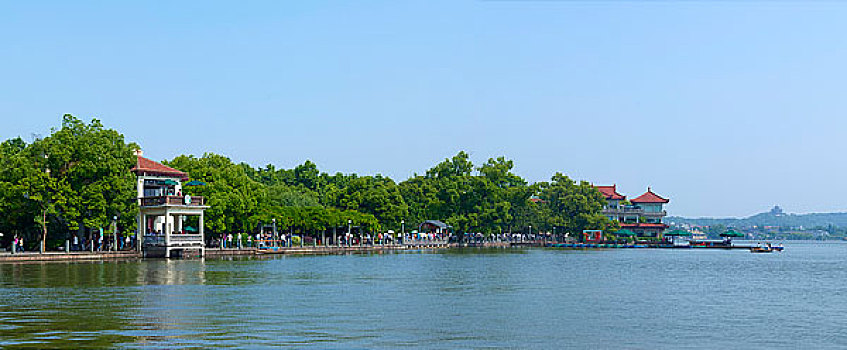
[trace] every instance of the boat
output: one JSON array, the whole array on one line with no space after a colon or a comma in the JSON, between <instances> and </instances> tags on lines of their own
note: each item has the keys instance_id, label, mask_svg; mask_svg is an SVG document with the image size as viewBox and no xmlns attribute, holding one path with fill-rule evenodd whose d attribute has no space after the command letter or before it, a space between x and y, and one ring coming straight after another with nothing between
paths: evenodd
<instances>
[{"instance_id":1,"label":"boat","mask_svg":"<svg viewBox=\"0 0 847 350\"><path fill-rule=\"evenodd\" d=\"M693 248L731 248L732 244L730 240L692 240L689 245Z\"/></svg>"},{"instance_id":2,"label":"boat","mask_svg":"<svg viewBox=\"0 0 847 350\"><path fill-rule=\"evenodd\" d=\"M749 248L750 252L755 253L765 253L780 252L784 250L784 247L780 246L772 246L770 244L763 246L759 245L755 246Z\"/></svg>"}]
</instances>

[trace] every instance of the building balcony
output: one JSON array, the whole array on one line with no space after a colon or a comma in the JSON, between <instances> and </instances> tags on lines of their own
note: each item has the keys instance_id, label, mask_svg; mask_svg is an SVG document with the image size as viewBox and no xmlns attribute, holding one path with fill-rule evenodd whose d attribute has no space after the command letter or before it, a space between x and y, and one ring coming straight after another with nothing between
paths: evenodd
<instances>
[{"instance_id":1,"label":"building balcony","mask_svg":"<svg viewBox=\"0 0 847 350\"><path fill-rule=\"evenodd\" d=\"M205 206L205 199L201 196L154 196L150 197L141 197L141 206L144 207L171 206Z\"/></svg>"},{"instance_id":2,"label":"building balcony","mask_svg":"<svg viewBox=\"0 0 847 350\"><path fill-rule=\"evenodd\" d=\"M607 207L602 210L603 213L614 214L640 214L644 212L644 210L639 208L611 208Z\"/></svg>"},{"instance_id":3,"label":"building balcony","mask_svg":"<svg viewBox=\"0 0 847 350\"><path fill-rule=\"evenodd\" d=\"M607 208L602 209L602 214L607 215L618 215L616 216L627 215L650 216L652 217L666 216L667 212L663 210L658 212L650 212L640 208Z\"/></svg>"}]
</instances>

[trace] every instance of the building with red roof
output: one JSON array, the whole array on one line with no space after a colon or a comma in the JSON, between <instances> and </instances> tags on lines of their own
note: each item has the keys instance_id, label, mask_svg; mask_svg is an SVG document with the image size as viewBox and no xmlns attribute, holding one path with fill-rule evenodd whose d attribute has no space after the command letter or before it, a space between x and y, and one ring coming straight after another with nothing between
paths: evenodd
<instances>
[{"instance_id":1,"label":"building with red roof","mask_svg":"<svg viewBox=\"0 0 847 350\"><path fill-rule=\"evenodd\" d=\"M649 204L664 204L669 202L669 199L664 198L656 194L652 191L649 186L647 192L636 198L631 200L632 203Z\"/></svg>"},{"instance_id":2,"label":"building with red roof","mask_svg":"<svg viewBox=\"0 0 847 350\"><path fill-rule=\"evenodd\" d=\"M140 149L136 153L137 161L136 166L130 170L138 176L158 176L172 178L178 178L183 181L188 180L188 174L186 173L151 160L142 156Z\"/></svg>"},{"instance_id":3,"label":"building with red roof","mask_svg":"<svg viewBox=\"0 0 847 350\"><path fill-rule=\"evenodd\" d=\"M593 186L596 188L605 196L607 200L625 200L626 196L622 195L616 191L616 185L612 185L610 186Z\"/></svg>"},{"instance_id":4,"label":"building with red roof","mask_svg":"<svg viewBox=\"0 0 847 350\"><path fill-rule=\"evenodd\" d=\"M648 187L647 192L633 199L627 201L625 196L617 192L616 184L609 186L594 186L605 198L607 203L601 212L610 219L619 223L622 229L628 229L643 237L658 237L668 226L661 221L667 214L663 207L670 200L655 193Z\"/></svg>"},{"instance_id":5,"label":"building with red roof","mask_svg":"<svg viewBox=\"0 0 847 350\"><path fill-rule=\"evenodd\" d=\"M136 164L131 170L137 176L137 199L139 207L138 219L137 248L143 252L145 257L170 257L191 255L196 252L202 257L205 248L204 229L204 210L208 208L203 197L183 193L183 182L189 179L187 173L143 157L141 150L136 150L135 155L137 159ZM196 220L188 221L188 217L196 217ZM187 222L193 222L194 227L188 225Z\"/></svg>"}]
</instances>

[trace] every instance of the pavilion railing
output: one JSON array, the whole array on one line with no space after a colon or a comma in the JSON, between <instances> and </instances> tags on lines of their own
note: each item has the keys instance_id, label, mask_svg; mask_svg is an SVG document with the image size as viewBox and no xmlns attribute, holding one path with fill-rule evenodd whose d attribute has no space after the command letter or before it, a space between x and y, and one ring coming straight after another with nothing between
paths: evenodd
<instances>
[{"instance_id":1,"label":"pavilion railing","mask_svg":"<svg viewBox=\"0 0 847 350\"><path fill-rule=\"evenodd\" d=\"M202 241L202 236L198 234L174 234L170 236L170 241L173 242L198 242Z\"/></svg>"},{"instance_id":2,"label":"pavilion railing","mask_svg":"<svg viewBox=\"0 0 847 350\"><path fill-rule=\"evenodd\" d=\"M406 239L402 241L404 245L416 246L419 245L444 245L448 244L448 239Z\"/></svg>"},{"instance_id":3,"label":"pavilion railing","mask_svg":"<svg viewBox=\"0 0 847 350\"><path fill-rule=\"evenodd\" d=\"M646 211L644 209L628 208L604 208L601 212L605 214L616 214L620 215L629 214L633 214L656 215L665 215L668 213L664 210L658 212Z\"/></svg>"},{"instance_id":4,"label":"pavilion railing","mask_svg":"<svg viewBox=\"0 0 847 350\"><path fill-rule=\"evenodd\" d=\"M170 237L170 244L179 243L202 243L203 241L202 236L198 234L171 234ZM166 241L165 235L145 235L143 241L145 245L165 245Z\"/></svg>"},{"instance_id":5,"label":"pavilion railing","mask_svg":"<svg viewBox=\"0 0 847 350\"><path fill-rule=\"evenodd\" d=\"M143 241L145 245L164 245L165 241L165 239L164 235L145 235Z\"/></svg>"},{"instance_id":6,"label":"pavilion railing","mask_svg":"<svg viewBox=\"0 0 847 350\"><path fill-rule=\"evenodd\" d=\"M203 206L205 202L204 197L200 196L155 196L151 197L141 197L141 206L151 206L174 205L197 206ZM185 200L190 198L190 202Z\"/></svg>"}]
</instances>

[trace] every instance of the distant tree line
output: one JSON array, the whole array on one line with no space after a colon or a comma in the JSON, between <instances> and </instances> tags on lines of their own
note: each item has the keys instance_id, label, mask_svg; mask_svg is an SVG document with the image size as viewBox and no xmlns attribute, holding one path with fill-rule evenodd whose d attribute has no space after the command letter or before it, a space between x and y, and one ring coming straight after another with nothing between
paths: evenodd
<instances>
[{"instance_id":1,"label":"distant tree line","mask_svg":"<svg viewBox=\"0 0 847 350\"><path fill-rule=\"evenodd\" d=\"M478 166L473 165L466 152L460 152L428 170L399 183L383 175L331 174L322 172L310 160L291 169L278 169L272 165L255 168L245 163L236 163L224 156L210 153L201 156L183 155L162 163L185 172L207 185L186 187L184 193L204 196L211 207L206 213L206 232L211 235L239 232L253 232L260 223L270 224L274 218L281 230L315 235L333 228L346 227L348 220L365 232L399 231L403 221L408 232L425 219L437 219L451 225L455 233L478 232L486 234L525 232L531 225L534 232L580 232L584 229L616 229L617 225L599 213L605 201L602 195L586 181L577 182L560 173L554 174L550 180L531 184L512 172L513 162L503 157L493 158ZM134 232L136 223L135 178L128 170L136 163L132 151L139 146L126 142L119 132L106 128L96 119L87 124L70 115L64 115L61 128L52 130L49 136L27 143L18 137L0 143L0 230L5 247L14 234L42 241L63 241L79 229L89 234L93 228L108 228L113 222L120 232Z\"/></svg>"},{"instance_id":2,"label":"distant tree line","mask_svg":"<svg viewBox=\"0 0 847 350\"><path fill-rule=\"evenodd\" d=\"M806 229L817 227L847 227L847 213L819 213L797 214L776 214L772 211L757 214L744 218L699 218L669 217L665 220L677 224L686 224L698 226L710 226L721 225L729 227L742 228L747 228L769 226L797 229L801 228Z\"/></svg>"}]
</instances>

